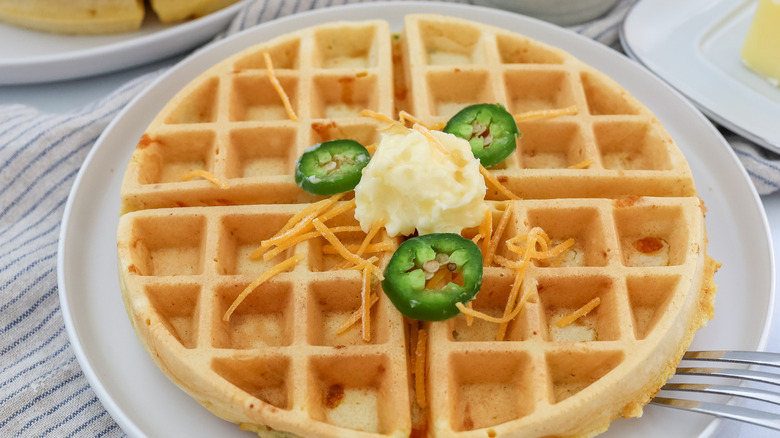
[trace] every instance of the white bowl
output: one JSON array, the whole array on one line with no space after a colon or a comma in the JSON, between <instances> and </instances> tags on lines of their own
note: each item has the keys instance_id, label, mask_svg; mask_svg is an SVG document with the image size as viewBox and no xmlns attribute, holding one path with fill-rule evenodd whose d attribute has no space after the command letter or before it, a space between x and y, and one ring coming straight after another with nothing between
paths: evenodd
<instances>
[{"instance_id":1,"label":"white bowl","mask_svg":"<svg viewBox=\"0 0 780 438\"><path fill-rule=\"evenodd\" d=\"M619 0L475 0L473 3L507 10L537 18L563 26L579 24L594 19L603 15L616 5Z\"/></svg>"}]
</instances>

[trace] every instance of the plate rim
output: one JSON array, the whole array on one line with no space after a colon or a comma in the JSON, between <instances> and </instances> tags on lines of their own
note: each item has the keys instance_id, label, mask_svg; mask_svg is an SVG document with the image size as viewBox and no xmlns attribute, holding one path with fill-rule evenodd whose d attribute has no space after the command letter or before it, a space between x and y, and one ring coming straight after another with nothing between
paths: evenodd
<instances>
[{"instance_id":1,"label":"plate rim","mask_svg":"<svg viewBox=\"0 0 780 438\"><path fill-rule=\"evenodd\" d=\"M622 48L630 58L637 62L650 71L693 103L700 111L720 125L741 136L759 145L769 149L776 153L780 153L780 140L777 141L766 138L762 135L740 126L736 123L731 121L720 113L716 108L712 108L702 103L687 92L685 88L677 84L670 78L655 71L648 62L646 58L642 58L629 41L627 26L633 14L638 14L637 10L643 5L653 3L649 0L639 0L630 7L626 14L625 18L618 29L619 38ZM736 2L738 0L728 0Z\"/></svg>"},{"instance_id":2,"label":"plate rim","mask_svg":"<svg viewBox=\"0 0 780 438\"><path fill-rule=\"evenodd\" d=\"M523 20L528 20L568 33L567 38L579 38L600 49L593 50L610 50L591 39L564 28L529 17L484 7L460 4L445 4L429 1L398 1L389 2L382 1L374 3L356 3L311 10L269 21L243 30L205 47L206 50L190 55L156 78L134 97L110 123L99 137L85 159L75 179L67 199L61 224L57 261L58 292L67 333L77 359L88 381L93 388L106 409L125 432L132 436L144 436L133 421L129 419L106 390L85 352L73 320L66 286L68 261L64 256L68 251L70 245L68 231L74 203L79 194L82 180L89 171L90 165L109 134L139 102L149 98L149 94L163 81L195 63L204 52L215 50L244 35L255 32L258 27L269 27L280 26L289 21L325 15L335 14L334 10L355 9L369 9L376 6L395 7L403 6L418 7L434 7L448 9L442 14L451 14L453 10L460 9L466 11L477 9L489 10L493 13L500 14L518 15ZM769 305L757 349L765 350L771 329L772 315L776 309L774 295L776 277L774 256L769 225L764 207L744 168L740 166L736 155L716 129L682 94L665 82L653 76L679 98L681 104L689 106L714 135L720 138L721 146L726 148L752 194L752 202L758 211L758 218L762 224L762 234L770 239L767 244L768 267ZM716 431L721 423L721 419L712 419L707 427L699 433L699 437L709 436ZM417 11L404 11L404 13L421 13ZM232 54L227 52L223 58Z\"/></svg>"}]
</instances>

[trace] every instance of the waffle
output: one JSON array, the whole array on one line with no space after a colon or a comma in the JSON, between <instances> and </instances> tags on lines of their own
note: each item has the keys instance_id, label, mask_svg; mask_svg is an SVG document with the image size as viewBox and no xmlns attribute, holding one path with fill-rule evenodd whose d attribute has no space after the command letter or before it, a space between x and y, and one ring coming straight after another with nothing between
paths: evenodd
<instances>
[{"instance_id":1,"label":"waffle","mask_svg":"<svg viewBox=\"0 0 780 438\"><path fill-rule=\"evenodd\" d=\"M152 358L171 380L213 413L263 437L304 436L343 437L593 436L606 430L613 418L636 416L672 373L696 331L713 315L715 262L708 257L703 208L684 157L655 117L615 82L562 51L508 31L465 20L433 15L408 15L402 33L393 36L384 21L330 23L288 34L238 53L201 74L164 107L141 138L124 175L118 239L118 257L123 298L133 327ZM541 227L554 243L574 239L574 244L557 262L533 261L527 268L520 292L529 299L498 342L498 324L459 315L446 321L422 323L402 317L375 281L368 288L379 299L370 309L369 337L358 323L339 335L340 325L361 306L363 280L359 271L343 269L343 258L327 250L328 241L320 236L292 246L269 260L251 261L252 252L319 197L307 194L293 183L294 160L312 143L347 137L368 145L379 142L383 122L360 114L363 108L390 116L406 110L428 125L443 122L466 104L499 101L514 114L577 107L577 114L531 118L517 123L523 135L514 154L489 172L521 200L511 200L489 183L486 198L493 224L506 223L501 240ZM513 272L495 262L485 267L482 288L472 304L475 311L500 318L515 278ZM276 264L295 256L303 259L257 287L225 322L224 316L243 289ZM191 170L201 170L229 183L226 188L200 178L182 181ZM275 75L288 97L297 120L292 120L272 84ZM597 298L599 305L569 325L558 323ZM348 213L326 222L329 227L356 227L359 223ZM397 248L404 238L380 231L373 241ZM367 235L361 230L338 235L345 245L359 245ZM495 253L504 260L519 260L503 243ZM385 267L393 251L376 252L378 267ZM480 229L471 226L461 234L473 239ZM267 69L265 54L271 55L273 74ZM333 205L349 203L350 194Z\"/></svg>"}]
</instances>

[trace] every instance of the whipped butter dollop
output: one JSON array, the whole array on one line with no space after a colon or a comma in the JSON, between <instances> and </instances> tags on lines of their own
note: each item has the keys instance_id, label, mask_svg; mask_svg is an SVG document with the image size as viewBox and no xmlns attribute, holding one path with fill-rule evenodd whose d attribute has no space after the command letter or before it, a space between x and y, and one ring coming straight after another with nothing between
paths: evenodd
<instances>
[{"instance_id":1,"label":"whipped butter dollop","mask_svg":"<svg viewBox=\"0 0 780 438\"><path fill-rule=\"evenodd\" d=\"M438 232L460 233L464 228L480 225L487 208L485 201L486 185L479 168L479 161L474 157L468 142L453 135L437 131L428 131L438 140L439 145L418 131L409 129L408 133L384 133L368 165L364 168L361 180L355 188L355 217L360 223L362 229L367 232L377 220L384 220L387 233L391 236L412 234L416 228L420 235Z\"/></svg>"}]
</instances>

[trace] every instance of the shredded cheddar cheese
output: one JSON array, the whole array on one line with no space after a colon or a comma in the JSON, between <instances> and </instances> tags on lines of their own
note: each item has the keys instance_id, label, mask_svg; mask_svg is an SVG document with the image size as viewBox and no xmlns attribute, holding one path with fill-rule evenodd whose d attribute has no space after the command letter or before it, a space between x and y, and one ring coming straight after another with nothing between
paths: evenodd
<instances>
[{"instance_id":1,"label":"shredded cheddar cheese","mask_svg":"<svg viewBox=\"0 0 780 438\"><path fill-rule=\"evenodd\" d=\"M313 220L319 217L322 222L337 216L354 207L354 200L344 203L326 211L338 198L334 194L334 197L329 198L326 203L320 204L317 208L312 210L297 223L286 231L278 233L270 239L261 242L261 246L250 255L250 259L255 259L266 251L270 251L263 256L265 260L269 260L277 254L287 248L310 238L318 236L314 235L309 234L305 239L299 236L313 228ZM275 250L268 249L273 246L277 246Z\"/></svg>"},{"instance_id":2,"label":"shredded cheddar cheese","mask_svg":"<svg viewBox=\"0 0 780 438\"><path fill-rule=\"evenodd\" d=\"M560 328L564 328L578 319L586 315L596 307L600 304L600 297L595 297L574 312L561 319L556 322L556 325Z\"/></svg>"},{"instance_id":3,"label":"shredded cheddar cheese","mask_svg":"<svg viewBox=\"0 0 780 438\"><path fill-rule=\"evenodd\" d=\"M272 259L282 252L293 246L313 238L321 236L320 232L314 231L296 235L289 238L280 243L272 249L263 254L263 259L267 261ZM342 227L334 227L330 229L334 233L362 231L358 226L344 226ZM327 252L327 249L323 248L323 250L330 254L335 254L335 252ZM249 259L256 259L256 257L253 258L251 254Z\"/></svg>"},{"instance_id":4,"label":"shredded cheddar cheese","mask_svg":"<svg viewBox=\"0 0 780 438\"><path fill-rule=\"evenodd\" d=\"M569 115L575 115L579 113L577 106L569 106L569 107L558 109L529 111L522 113L514 115L513 116L517 122L531 119L540 118L550 118Z\"/></svg>"},{"instance_id":5,"label":"shredded cheddar cheese","mask_svg":"<svg viewBox=\"0 0 780 438\"><path fill-rule=\"evenodd\" d=\"M586 169L592 164L593 164L594 160L593 158L590 158L568 167L568 169Z\"/></svg>"},{"instance_id":6,"label":"shredded cheddar cheese","mask_svg":"<svg viewBox=\"0 0 780 438\"><path fill-rule=\"evenodd\" d=\"M420 125L430 130L442 130L446 125L446 123L427 124L418 119L414 116L407 112L402 109L399 113L399 120L403 125L407 121L412 122L413 126L415 124Z\"/></svg>"},{"instance_id":7,"label":"shredded cheddar cheese","mask_svg":"<svg viewBox=\"0 0 780 438\"><path fill-rule=\"evenodd\" d=\"M282 102L290 120L297 121L297 117L292 107L288 96L279 82L275 74L271 58L267 52L263 53L266 68L270 82L276 91L282 101Z\"/></svg>"},{"instance_id":8,"label":"shredded cheddar cheese","mask_svg":"<svg viewBox=\"0 0 780 438\"><path fill-rule=\"evenodd\" d=\"M513 204L509 203L506 207L497 228L488 243L486 240L486 249L483 255L483 266L491 266L493 259L498 247L499 242L513 213Z\"/></svg>"},{"instance_id":9,"label":"shredded cheddar cheese","mask_svg":"<svg viewBox=\"0 0 780 438\"><path fill-rule=\"evenodd\" d=\"M496 341L501 341L503 340L510 321L516 317L523 308L525 303L531 295L530 292L523 295L518 303L517 300L517 296L519 295L519 291L524 279L528 263L526 262L520 264L516 271L515 281L512 286L504 311L503 317L496 336Z\"/></svg>"},{"instance_id":10,"label":"shredded cheddar cheese","mask_svg":"<svg viewBox=\"0 0 780 438\"><path fill-rule=\"evenodd\" d=\"M574 239L570 238L551 249L534 253L532 257L539 259L546 259L556 257L562 254L569 249L574 245Z\"/></svg>"},{"instance_id":11,"label":"shredded cheddar cheese","mask_svg":"<svg viewBox=\"0 0 780 438\"><path fill-rule=\"evenodd\" d=\"M425 370L426 366L425 362L426 358L427 333L425 329L420 329L418 332L417 341L415 351L415 391L417 403L421 408L425 408L427 406L425 390Z\"/></svg>"},{"instance_id":12,"label":"shredded cheddar cheese","mask_svg":"<svg viewBox=\"0 0 780 438\"><path fill-rule=\"evenodd\" d=\"M495 253L511 214L512 204L510 204L505 211L483 257L485 266L490 266L494 261L504 267L515 271L515 278L508 295L502 317L495 317L473 309L470 302L468 307L460 302L456 304L461 313L465 315L468 325L471 318L479 318L489 322L500 324L496 337L496 341L502 341L505 337L509 322L516 318L525 306L525 304L534 292L538 292L538 285L527 288L525 293L520 297L520 292L529 265L534 259L541 260L559 256L574 245L574 239L568 239L550 249L550 239L540 227L533 227L528 233L515 236L506 241L507 248L521 257L518 261L510 260ZM592 309L585 308L585 313L582 313L578 318Z\"/></svg>"},{"instance_id":13,"label":"shredded cheddar cheese","mask_svg":"<svg viewBox=\"0 0 780 438\"><path fill-rule=\"evenodd\" d=\"M481 249L483 253L487 251L490 242L492 238L493 226L493 218L492 209L489 208L485 210L485 215L483 218L483 220L478 229L479 234L484 238L483 244Z\"/></svg>"},{"instance_id":14,"label":"shredded cheddar cheese","mask_svg":"<svg viewBox=\"0 0 780 438\"><path fill-rule=\"evenodd\" d=\"M311 205L295 216L275 235L271 238L263 241L258 249L250 255L250 258L255 258L264 252L264 250L300 233L307 231L310 226L313 219L319 216L321 212L328 208L341 198L344 194L338 194L327 199Z\"/></svg>"},{"instance_id":15,"label":"shredded cheddar cheese","mask_svg":"<svg viewBox=\"0 0 780 438\"><path fill-rule=\"evenodd\" d=\"M434 136L429 129L425 128L425 127L418 124L414 124L413 127L414 130L424 135L428 140L430 145L431 143L435 146L445 155L449 155L449 152L441 142L441 141Z\"/></svg>"},{"instance_id":16,"label":"shredded cheddar cheese","mask_svg":"<svg viewBox=\"0 0 780 438\"><path fill-rule=\"evenodd\" d=\"M295 265L300 261L306 257L302 254L295 254L295 255L279 263L261 275L247 286L238 296L227 310L223 316L223 321L228 322L232 314L245 298L264 282Z\"/></svg>"},{"instance_id":17,"label":"shredded cheddar cheese","mask_svg":"<svg viewBox=\"0 0 780 438\"><path fill-rule=\"evenodd\" d=\"M262 254L264 260L267 261L277 256L277 255L295 245L320 235L318 232L310 232L295 236L291 236L287 239L280 243L274 248ZM256 251L250 254L250 259L258 259L255 255Z\"/></svg>"},{"instance_id":18,"label":"shredded cheddar cheese","mask_svg":"<svg viewBox=\"0 0 780 438\"><path fill-rule=\"evenodd\" d=\"M356 254L359 258L367 249L371 241L381 229L384 225L385 222L384 219L380 219L380 220L374 223L369 230L360 246L356 252ZM378 252L376 251L370 251L373 252Z\"/></svg>"},{"instance_id":19,"label":"shredded cheddar cheese","mask_svg":"<svg viewBox=\"0 0 780 438\"><path fill-rule=\"evenodd\" d=\"M284 241L279 243L275 248L263 254L263 259L267 261L278 255L278 254L291 247L312 238L320 236L320 232L315 231L302 234L296 236L292 236ZM361 231L360 227L356 226L344 226L340 227L334 227L330 230L335 233Z\"/></svg>"},{"instance_id":20,"label":"shredded cheddar cheese","mask_svg":"<svg viewBox=\"0 0 780 438\"><path fill-rule=\"evenodd\" d=\"M355 265L360 264L365 262L365 260L357 256L348 250L340 240L333 233L319 218L315 218L312 223L325 239L335 248L339 255L340 255ZM372 263L366 266L375 272L374 273L380 278L383 278L381 272L378 267L374 266Z\"/></svg>"},{"instance_id":21,"label":"shredded cheddar cheese","mask_svg":"<svg viewBox=\"0 0 780 438\"><path fill-rule=\"evenodd\" d=\"M471 307L458 302L456 306L466 317L477 318L484 320L488 322L499 324L503 324L507 323L513 319L521 312L523 308L522 306L518 306L514 309L512 313L506 316L500 318L494 317L490 315L475 310Z\"/></svg>"},{"instance_id":22,"label":"shredded cheddar cheese","mask_svg":"<svg viewBox=\"0 0 780 438\"><path fill-rule=\"evenodd\" d=\"M370 110L364 109L359 112L360 117L367 117L372 118L378 121L386 123L393 125L400 124L388 116L384 114Z\"/></svg>"},{"instance_id":23,"label":"shredded cheddar cheese","mask_svg":"<svg viewBox=\"0 0 780 438\"><path fill-rule=\"evenodd\" d=\"M495 176L490 173L485 167L480 164L480 173L482 174L486 181L490 182L496 189L509 199L514 200L519 200L520 198L509 190L502 184L498 180Z\"/></svg>"},{"instance_id":24,"label":"shredded cheddar cheese","mask_svg":"<svg viewBox=\"0 0 780 438\"><path fill-rule=\"evenodd\" d=\"M325 212L320 218L323 222L333 218L347 211L355 209L355 200L353 199L348 201Z\"/></svg>"},{"instance_id":25,"label":"shredded cheddar cheese","mask_svg":"<svg viewBox=\"0 0 780 438\"><path fill-rule=\"evenodd\" d=\"M188 181L193 178L197 177L201 177L207 180L222 189L226 189L229 188L229 184L220 178L211 173L206 171L202 169L197 169L189 172L182 176L181 181Z\"/></svg>"},{"instance_id":26,"label":"shredded cheddar cheese","mask_svg":"<svg viewBox=\"0 0 780 438\"><path fill-rule=\"evenodd\" d=\"M342 324L336 332L336 334L342 334L362 319L364 311L364 306L361 304L361 308L352 313L350 317L342 323ZM368 307L369 311L378 300L378 296L372 294L369 298Z\"/></svg>"},{"instance_id":27,"label":"shredded cheddar cheese","mask_svg":"<svg viewBox=\"0 0 780 438\"><path fill-rule=\"evenodd\" d=\"M362 271L362 280L361 297L362 301L361 305L362 311L362 330L363 340L367 342L370 341L370 309L371 279L371 270L367 265Z\"/></svg>"},{"instance_id":28,"label":"shredded cheddar cheese","mask_svg":"<svg viewBox=\"0 0 780 438\"><path fill-rule=\"evenodd\" d=\"M344 194L337 194L328 199L324 199L315 203L311 204L296 214L291 218L288 221L273 237L277 237L295 226L305 217L314 211L321 211L328 207L340 199Z\"/></svg>"}]
</instances>

